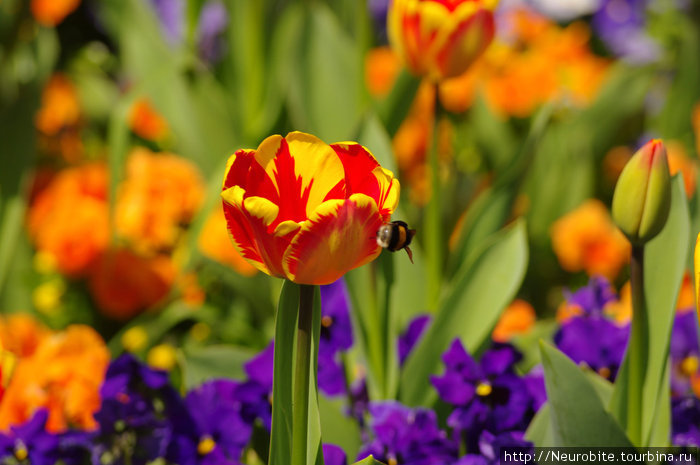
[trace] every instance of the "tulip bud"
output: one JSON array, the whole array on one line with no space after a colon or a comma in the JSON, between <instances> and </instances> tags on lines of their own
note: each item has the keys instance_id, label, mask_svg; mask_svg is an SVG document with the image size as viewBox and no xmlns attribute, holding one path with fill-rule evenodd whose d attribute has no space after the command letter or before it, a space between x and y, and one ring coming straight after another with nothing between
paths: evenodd
<instances>
[{"instance_id":1,"label":"tulip bud","mask_svg":"<svg viewBox=\"0 0 700 465\"><path fill-rule=\"evenodd\" d=\"M636 152L625 166L618 180L614 194L612 208L613 219L632 244L641 245L655 237L662 229L667 219L671 201L671 183L666 151L662 141L658 139L653 139Z\"/></svg>"}]
</instances>

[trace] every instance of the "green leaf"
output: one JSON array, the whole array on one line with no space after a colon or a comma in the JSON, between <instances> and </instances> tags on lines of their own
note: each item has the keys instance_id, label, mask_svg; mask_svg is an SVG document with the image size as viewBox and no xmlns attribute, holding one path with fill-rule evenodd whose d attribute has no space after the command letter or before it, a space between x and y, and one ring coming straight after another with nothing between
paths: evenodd
<instances>
[{"instance_id":1,"label":"green leaf","mask_svg":"<svg viewBox=\"0 0 700 465\"><path fill-rule=\"evenodd\" d=\"M357 421L345 414L346 402L341 398L329 398L324 395L319 395L319 408L324 442L334 444L340 447L351 457L355 457L362 443L360 430Z\"/></svg>"},{"instance_id":2,"label":"green leaf","mask_svg":"<svg viewBox=\"0 0 700 465\"><path fill-rule=\"evenodd\" d=\"M421 82L420 79L412 75L404 69L399 75L389 95L382 101L378 105L378 114L385 127L389 135L395 135L401 124L405 119L409 112Z\"/></svg>"},{"instance_id":3,"label":"green leaf","mask_svg":"<svg viewBox=\"0 0 700 465\"><path fill-rule=\"evenodd\" d=\"M358 462L356 462L352 465L384 465L383 462L380 462L375 459L370 454L370 456Z\"/></svg>"},{"instance_id":4,"label":"green leaf","mask_svg":"<svg viewBox=\"0 0 700 465\"><path fill-rule=\"evenodd\" d=\"M552 447L556 444L553 435L553 431L551 415L549 403L545 403L540 408L531 421L528 427L525 435L525 439L531 442L537 447Z\"/></svg>"},{"instance_id":5,"label":"green leaf","mask_svg":"<svg viewBox=\"0 0 700 465\"><path fill-rule=\"evenodd\" d=\"M623 431L609 413L605 411L604 405L591 382L578 366L565 355L551 345L541 342L540 345L551 417L553 445L560 447L579 447L632 446Z\"/></svg>"},{"instance_id":6,"label":"green leaf","mask_svg":"<svg viewBox=\"0 0 700 465\"><path fill-rule=\"evenodd\" d=\"M456 277L453 285L441 303L432 323L406 362L402 375L400 399L406 404L412 406L426 406L431 404L436 395L430 384L430 375L437 373L441 366L440 357L454 339L459 337L469 352L474 353L489 336L503 309L508 305L519 288L526 270L528 251L524 222L519 221L495 235L465 264Z\"/></svg>"},{"instance_id":7,"label":"green leaf","mask_svg":"<svg viewBox=\"0 0 700 465\"><path fill-rule=\"evenodd\" d=\"M294 355L294 350L299 299L299 286L285 280L282 290L277 310L274 361L272 420L270 451L270 465L288 465L292 449L292 403Z\"/></svg>"},{"instance_id":8,"label":"green leaf","mask_svg":"<svg viewBox=\"0 0 700 465\"><path fill-rule=\"evenodd\" d=\"M244 364L256 353L250 349L226 345L210 345L212 346L184 348L180 355L180 365L183 371L184 390L188 391L206 381L217 378L228 378L241 379L245 377Z\"/></svg>"},{"instance_id":9,"label":"green leaf","mask_svg":"<svg viewBox=\"0 0 700 465\"><path fill-rule=\"evenodd\" d=\"M614 394L611 403L610 410L623 425L626 421L625 402L624 396L628 389L629 383L644 382L643 401L645 407L642 413L642 445L649 444L655 419L665 414L657 411L668 403L667 390L663 387L664 374L667 369L670 338L675 312L675 307L683 276L690 243L690 223L682 176L676 175L673 180L671 211L662 232L645 246L644 263L644 293L648 315L648 330L646 374L643 381L630 379L627 369L628 357L624 359L616 381ZM657 431L654 436L663 434Z\"/></svg>"},{"instance_id":10,"label":"green leaf","mask_svg":"<svg viewBox=\"0 0 700 465\"><path fill-rule=\"evenodd\" d=\"M352 135L359 122L365 97L362 71L356 59L355 45L339 24L336 18L325 4L318 2L308 3L302 17L301 31L298 24L293 36L286 38L291 42L290 54L286 59L287 65L280 78L288 81L289 112L295 129L313 133L327 142L346 140Z\"/></svg>"}]
</instances>

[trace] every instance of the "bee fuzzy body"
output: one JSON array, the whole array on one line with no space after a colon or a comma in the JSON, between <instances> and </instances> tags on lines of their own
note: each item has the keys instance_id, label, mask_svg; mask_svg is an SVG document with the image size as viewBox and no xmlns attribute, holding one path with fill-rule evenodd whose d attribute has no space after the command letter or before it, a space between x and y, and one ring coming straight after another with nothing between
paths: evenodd
<instances>
[{"instance_id":1,"label":"bee fuzzy body","mask_svg":"<svg viewBox=\"0 0 700 465\"><path fill-rule=\"evenodd\" d=\"M392 252L405 249L412 263L412 253L409 246L416 232L415 230L409 228L405 222L397 220L382 225L377 232L377 244L382 247Z\"/></svg>"}]
</instances>

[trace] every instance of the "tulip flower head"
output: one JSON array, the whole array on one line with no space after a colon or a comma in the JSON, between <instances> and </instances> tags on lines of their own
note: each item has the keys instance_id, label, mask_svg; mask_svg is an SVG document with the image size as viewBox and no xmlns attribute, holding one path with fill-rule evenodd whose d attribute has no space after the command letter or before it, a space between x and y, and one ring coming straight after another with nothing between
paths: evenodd
<instances>
[{"instance_id":1,"label":"tulip flower head","mask_svg":"<svg viewBox=\"0 0 700 465\"><path fill-rule=\"evenodd\" d=\"M671 201L671 187L669 169L666 150L661 140L653 139L636 152L624 168L618 180L613 197L612 211L613 219L632 244L642 244L650 240L660 232L667 219Z\"/></svg>"},{"instance_id":2,"label":"tulip flower head","mask_svg":"<svg viewBox=\"0 0 700 465\"><path fill-rule=\"evenodd\" d=\"M493 12L498 0L393 0L388 14L388 28L391 45L403 59L408 69L416 75L425 75L433 81L460 75L483 53L494 37L494 21Z\"/></svg>"},{"instance_id":3,"label":"tulip flower head","mask_svg":"<svg viewBox=\"0 0 700 465\"><path fill-rule=\"evenodd\" d=\"M272 276L283 277L300 284L330 284L348 271L371 261L379 255L381 248L376 242L376 231L390 218L398 203L400 185L391 172L381 167L369 151L357 143L345 142L329 145L309 134L293 132L284 137L275 134L264 140L256 150L239 150L229 159L223 184L222 198L228 229L234 244L243 257L260 270Z\"/></svg>"}]
</instances>

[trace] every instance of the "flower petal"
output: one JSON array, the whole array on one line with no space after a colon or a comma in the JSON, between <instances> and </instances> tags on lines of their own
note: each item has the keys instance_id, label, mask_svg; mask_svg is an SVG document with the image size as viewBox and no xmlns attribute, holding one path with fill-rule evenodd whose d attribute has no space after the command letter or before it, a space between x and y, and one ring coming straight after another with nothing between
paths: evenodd
<instances>
[{"instance_id":1,"label":"flower petal","mask_svg":"<svg viewBox=\"0 0 700 465\"><path fill-rule=\"evenodd\" d=\"M495 29L493 16L492 12L484 9L476 9L476 3L468 2L456 12L459 16L454 19L456 25L448 30L448 34L436 45L440 47L436 52L435 63L440 69L440 75L444 77L455 77L463 73L475 59L480 56L492 41Z\"/></svg>"},{"instance_id":2,"label":"flower petal","mask_svg":"<svg viewBox=\"0 0 700 465\"><path fill-rule=\"evenodd\" d=\"M315 210L308 220L303 223L301 229L284 256L284 266L287 277L295 282L302 284L329 284L341 277L347 271L362 265L374 259L382 250L376 243L376 232L383 222L376 204L372 198L364 194L352 194L348 200L333 199L326 201Z\"/></svg>"},{"instance_id":3,"label":"flower petal","mask_svg":"<svg viewBox=\"0 0 700 465\"><path fill-rule=\"evenodd\" d=\"M229 234L236 249L247 261L261 271L267 274L271 273L257 249L253 231L242 206L245 192L240 186L236 185L223 191L221 195L224 201L223 208Z\"/></svg>"}]
</instances>

